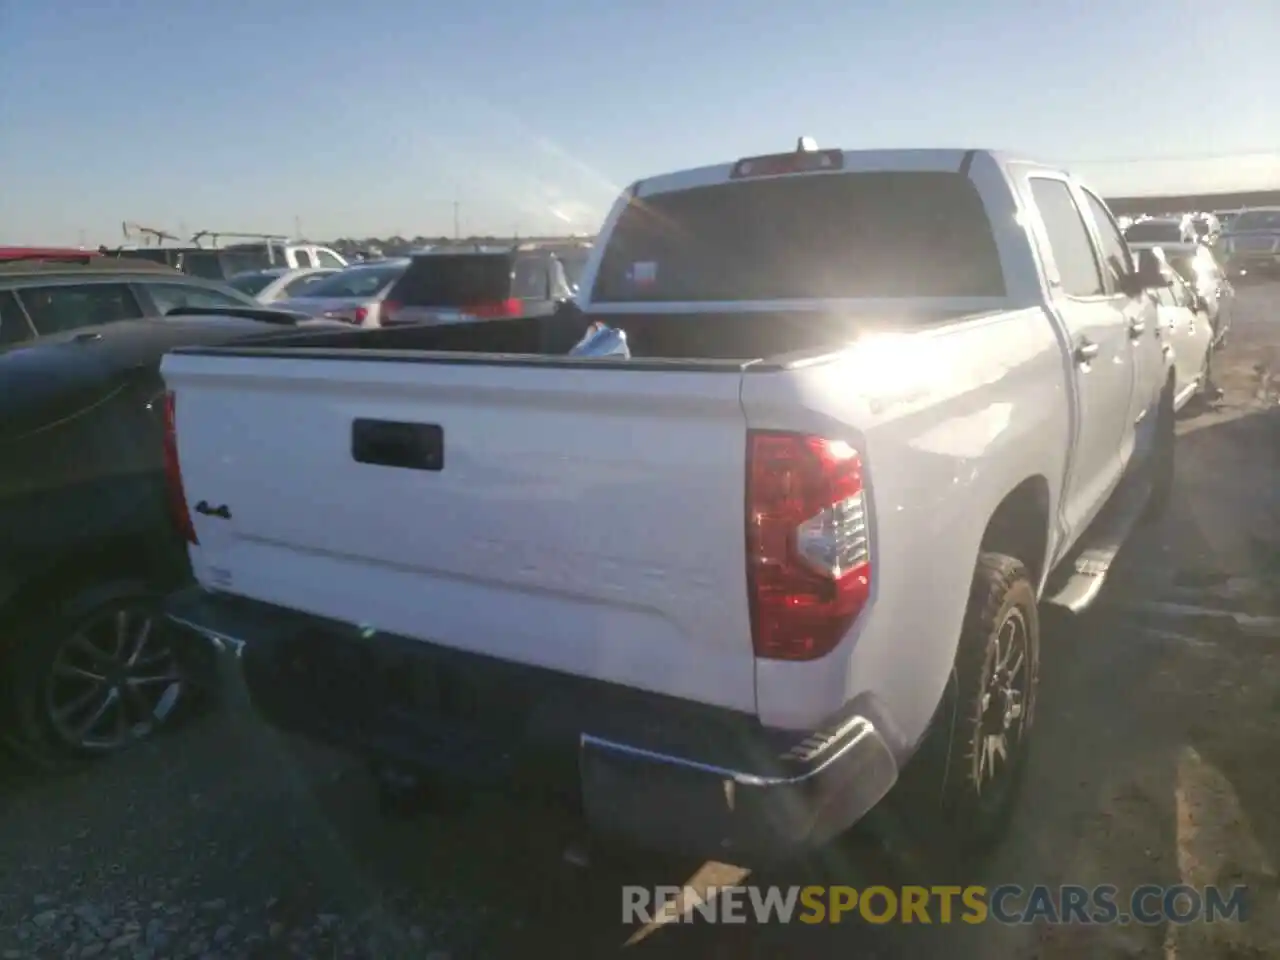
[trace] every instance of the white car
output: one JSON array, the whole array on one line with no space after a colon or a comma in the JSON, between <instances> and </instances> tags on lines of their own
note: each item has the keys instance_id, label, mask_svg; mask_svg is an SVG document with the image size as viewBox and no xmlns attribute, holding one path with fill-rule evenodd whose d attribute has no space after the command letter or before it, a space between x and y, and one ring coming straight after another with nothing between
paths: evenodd
<instances>
[{"instance_id":1,"label":"white car","mask_svg":"<svg viewBox=\"0 0 1280 960\"><path fill-rule=\"evenodd\" d=\"M279 267L244 272L235 275L226 282L232 287L252 297L260 303L272 303L298 295L319 281L341 271L334 268L312 268L294 269Z\"/></svg>"},{"instance_id":2,"label":"white car","mask_svg":"<svg viewBox=\"0 0 1280 960\"><path fill-rule=\"evenodd\" d=\"M1135 251L1139 261L1150 257L1154 267L1164 276L1167 284L1152 291L1158 303L1158 329L1166 349L1172 353L1175 373L1174 409L1179 411L1197 396L1207 395L1214 389L1211 379L1211 365L1214 341L1214 331L1210 316L1210 306L1206 299L1192 287L1170 263L1163 248L1155 247Z\"/></svg>"},{"instance_id":3,"label":"white car","mask_svg":"<svg viewBox=\"0 0 1280 960\"><path fill-rule=\"evenodd\" d=\"M325 278L276 303L281 308L325 319L339 320L365 327L381 326L380 316L383 303L392 287L405 271L410 263L410 258L397 258L358 263Z\"/></svg>"}]
</instances>

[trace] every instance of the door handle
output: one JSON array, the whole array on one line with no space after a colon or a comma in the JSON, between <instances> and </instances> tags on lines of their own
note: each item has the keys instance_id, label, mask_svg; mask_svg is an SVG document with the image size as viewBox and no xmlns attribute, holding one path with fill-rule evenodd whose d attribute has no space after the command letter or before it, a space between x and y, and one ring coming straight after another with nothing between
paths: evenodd
<instances>
[{"instance_id":1,"label":"door handle","mask_svg":"<svg viewBox=\"0 0 1280 960\"><path fill-rule=\"evenodd\" d=\"M1075 359L1078 364L1087 364L1096 359L1101 349L1097 343L1084 339L1077 347L1074 354Z\"/></svg>"},{"instance_id":2,"label":"door handle","mask_svg":"<svg viewBox=\"0 0 1280 960\"><path fill-rule=\"evenodd\" d=\"M1129 321L1129 334L1131 338L1136 339L1146 330L1146 321L1140 318L1134 318Z\"/></svg>"}]
</instances>

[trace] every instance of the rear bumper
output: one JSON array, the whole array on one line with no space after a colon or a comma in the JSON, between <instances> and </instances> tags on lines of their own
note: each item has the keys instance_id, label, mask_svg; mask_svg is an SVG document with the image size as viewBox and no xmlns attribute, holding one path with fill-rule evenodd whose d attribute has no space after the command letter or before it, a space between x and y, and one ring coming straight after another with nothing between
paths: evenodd
<instances>
[{"instance_id":1,"label":"rear bumper","mask_svg":"<svg viewBox=\"0 0 1280 960\"><path fill-rule=\"evenodd\" d=\"M828 842L866 814L897 782L897 762L870 720L853 712L819 732L766 730L750 716L600 682L460 652L401 637L363 634L358 628L243 599L216 595L193 587L169 598L171 619L210 638L223 649L224 680L242 686L254 708L272 725L348 750L367 759L399 765L425 774L516 790L546 791L579 809L593 832L648 848L705 857L785 857Z\"/></svg>"}]
</instances>

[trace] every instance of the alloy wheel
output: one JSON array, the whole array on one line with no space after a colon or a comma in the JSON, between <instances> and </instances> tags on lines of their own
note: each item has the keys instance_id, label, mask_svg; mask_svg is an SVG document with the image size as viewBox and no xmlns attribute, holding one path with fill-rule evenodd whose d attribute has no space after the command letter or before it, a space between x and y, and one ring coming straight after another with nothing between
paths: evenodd
<instances>
[{"instance_id":1,"label":"alloy wheel","mask_svg":"<svg viewBox=\"0 0 1280 960\"><path fill-rule=\"evenodd\" d=\"M1018 759L1027 718L1029 683L1029 636L1026 620L1021 610L1016 607L1010 609L987 653L972 748L973 782L981 804L999 804L1012 784L1014 769Z\"/></svg>"},{"instance_id":2,"label":"alloy wheel","mask_svg":"<svg viewBox=\"0 0 1280 960\"><path fill-rule=\"evenodd\" d=\"M60 645L45 683L44 706L52 732L69 747L88 752L104 753L118 750L150 734L170 717L186 689L187 681L176 656L164 637L160 617L144 606L133 604L104 609L84 620Z\"/></svg>"}]
</instances>

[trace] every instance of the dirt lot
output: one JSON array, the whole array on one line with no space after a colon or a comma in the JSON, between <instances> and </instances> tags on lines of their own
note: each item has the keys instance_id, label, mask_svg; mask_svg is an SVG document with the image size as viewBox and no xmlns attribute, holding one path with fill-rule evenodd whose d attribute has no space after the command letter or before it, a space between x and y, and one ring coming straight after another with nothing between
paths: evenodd
<instances>
[{"instance_id":1,"label":"dirt lot","mask_svg":"<svg viewBox=\"0 0 1280 960\"><path fill-rule=\"evenodd\" d=\"M0 957L505 957L545 950L562 957L646 954L716 957L802 956L999 958L1280 957L1280 587L1280 286L1243 289L1231 344L1218 360L1216 375L1228 394L1218 409L1184 418L1178 450L1178 487L1171 517L1130 545L1105 597L1087 617L1050 629L1036 751L1017 823L1001 855L973 881L995 883L1248 884L1248 922L1178 926L784 927L667 925L622 950L632 932L619 923L621 883L683 883L700 865L636 860L581 871L564 863L566 827L551 813L486 799L459 813L403 822L381 819L361 770L339 756L283 740L234 707L112 762L66 777L0 779ZM878 851L861 841L804 870L757 882L937 882L937 878L890 874ZM1277 383L1268 391L1254 365L1277 371Z\"/></svg>"}]
</instances>

